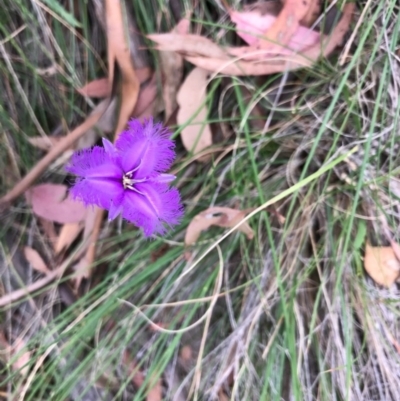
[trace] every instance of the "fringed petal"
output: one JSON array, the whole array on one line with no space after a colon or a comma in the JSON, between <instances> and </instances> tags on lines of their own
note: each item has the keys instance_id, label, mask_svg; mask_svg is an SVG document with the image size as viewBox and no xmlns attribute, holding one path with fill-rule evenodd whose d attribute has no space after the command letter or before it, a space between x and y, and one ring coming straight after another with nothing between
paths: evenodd
<instances>
[{"instance_id":1,"label":"fringed petal","mask_svg":"<svg viewBox=\"0 0 400 401\"><path fill-rule=\"evenodd\" d=\"M70 190L71 195L74 199L81 200L86 205L95 205L108 210L112 207L117 207L122 203L124 192L122 184L113 179L99 178L83 178L78 180Z\"/></svg>"},{"instance_id":2,"label":"fringed petal","mask_svg":"<svg viewBox=\"0 0 400 401\"><path fill-rule=\"evenodd\" d=\"M123 203L123 196L120 196L120 197L113 199L110 203L109 213L108 216L108 220L111 221L113 220L122 212L123 208L122 201Z\"/></svg>"},{"instance_id":3,"label":"fringed petal","mask_svg":"<svg viewBox=\"0 0 400 401\"><path fill-rule=\"evenodd\" d=\"M170 139L171 133L160 124L153 124L153 120L149 119L142 124L137 120L131 120L128 125L128 130L121 133L116 143L116 147L120 155L121 165L125 173L135 170L133 177L138 179L150 176L152 174L166 171L171 165L175 157L174 146L174 142Z\"/></svg>"},{"instance_id":4,"label":"fringed petal","mask_svg":"<svg viewBox=\"0 0 400 401\"><path fill-rule=\"evenodd\" d=\"M176 178L177 177L171 174L157 174L156 176L148 178L150 182L161 183L169 183L175 180Z\"/></svg>"},{"instance_id":5,"label":"fringed petal","mask_svg":"<svg viewBox=\"0 0 400 401\"><path fill-rule=\"evenodd\" d=\"M106 138L102 138L102 141L105 152L110 155L114 155L116 153L116 149L112 143Z\"/></svg>"},{"instance_id":6,"label":"fringed petal","mask_svg":"<svg viewBox=\"0 0 400 401\"><path fill-rule=\"evenodd\" d=\"M135 185L135 189L141 193L130 191L126 191L123 203L123 217L141 228L146 236L150 236L155 233L160 234L164 234L167 228L172 226L178 224L183 213L179 193L175 188L169 189L166 185L147 182Z\"/></svg>"},{"instance_id":7,"label":"fringed petal","mask_svg":"<svg viewBox=\"0 0 400 401\"><path fill-rule=\"evenodd\" d=\"M104 148L97 146L90 149L84 149L75 153L72 157L69 164L66 168L66 170L83 178L105 178L114 179L122 182L123 173L118 163L117 154L114 157L107 153Z\"/></svg>"}]
</instances>

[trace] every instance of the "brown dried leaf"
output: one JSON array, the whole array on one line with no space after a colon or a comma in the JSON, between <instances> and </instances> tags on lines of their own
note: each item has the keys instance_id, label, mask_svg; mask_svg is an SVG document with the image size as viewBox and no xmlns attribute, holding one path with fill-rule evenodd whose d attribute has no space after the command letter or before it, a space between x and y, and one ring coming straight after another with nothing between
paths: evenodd
<instances>
[{"instance_id":1,"label":"brown dried leaf","mask_svg":"<svg viewBox=\"0 0 400 401\"><path fill-rule=\"evenodd\" d=\"M187 364L188 362L192 362L193 358L193 353L192 348L188 345L186 345L181 348L179 356L179 361L182 363Z\"/></svg>"},{"instance_id":2,"label":"brown dried leaf","mask_svg":"<svg viewBox=\"0 0 400 401\"><path fill-rule=\"evenodd\" d=\"M297 54L274 57L265 62L265 56L271 51L267 49L263 55L262 51L249 47L234 48L226 49L230 52L234 52L239 59L215 59L200 57L185 57L186 60L197 66L210 71L214 71L236 76L247 75L264 75L276 73L289 70L293 70L310 66L316 62L320 56L328 56L342 40L347 30L350 23L354 4L347 4L344 9L342 18L329 36L324 39L322 45L319 43L305 50L301 54ZM240 61L239 58L254 58L255 54L264 60L256 63L251 61Z\"/></svg>"},{"instance_id":3,"label":"brown dried leaf","mask_svg":"<svg viewBox=\"0 0 400 401\"><path fill-rule=\"evenodd\" d=\"M92 207L87 209L87 212L84 223L84 229L82 241L85 245L76 256L75 259L79 261L73 267L76 273L74 277L74 288L78 289L83 278L88 278L90 275L90 267L93 263L95 258L96 242L100 232L104 211L97 207Z\"/></svg>"},{"instance_id":4,"label":"brown dried leaf","mask_svg":"<svg viewBox=\"0 0 400 401\"><path fill-rule=\"evenodd\" d=\"M29 368L28 364L31 359L31 355L26 346L25 341L21 338L17 338L12 347L8 342L4 334L0 331L0 348L1 350L5 349L9 349L12 357L18 355L18 357L14 362L12 366L14 371L19 373L24 377L28 372Z\"/></svg>"},{"instance_id":5,"label":"brown dried leaf","mask_svg":"<svg viewBox=\"0 0 400 401\"><path fill-rule=\"evenodd\" d=\"M96 98L102 98L109 97L112 92L112 86L110 82L109 78L98 78L88 83L81 88L77 89L77 90L82 96L86 96ZM145 67L140 69L136 70L136 74L138 79L141 84L146 81L150 78L151 74L151 68Z\"/></svg>"},{"instance_id":6,"label":"brown dried leaf","mask_svg":"<svg viewBox=\"0 0 400 401\"><path fill-rule=\"evenodd\" d=\"M125 350L122 357L122 362L123 364L127 369L130 377L134 371L134 373L131 380L135 386L139 388L142 386L145 379L145 376L143 372L139 370L137 362L132 358L128 350Z\"/></svg>"},{"instance_id":7,"label":"brown dried leaf","mask_svg":"<svg viewBox=\"0 0 400 401\"><path fill-rule=\"evenodd\" d=\"M26 191L26 190L49 165L53 161L70 147L96 123L103 113L104 108L96 113L91 115L81 124L68 134L56 145L29 171L26 176L13 187L10 191L0 198L0 208L7 206L12 201L17 197Z\"/></svg>"},{"instance_id":8,"label":"brown dried leaf","mask_svg":"<svg viewBox=\"0 0 400 401\"><path fill-rule=\"evenodd\" d=\"M51 272L50 271L40 255L37 251L30 247L26 246L25 248L24 246L24 253L25 257L30 264L31 264L32 268L41 273L47 275Z\"/></svg>"},{"instance_id":9,"label":"brown dried leaf","mask_svg":"<svg viewBox=\"0 0 400 401\"><path fill-rule=\"evenodd\" d=\"M321 13L321 4L319 0L316 0L312 1L309 8L307 12L304 16L300 21L301 24L308 27L312 25L317 19L318 17Z\"/></svg>"},{"instance_id":10,"label":"brown dried leaf","mask_svg":"<svg viewBox=\"0 0 400 401\"><path fill-rule=\"evenodd\" d=\"M396 242L391 239L390 242L391 246L396 257L400 262L400 247Z\"/></svg>"},{"instance_id":11,"label":"brown dried leaf","mask_svg":"<svg viewBox=\"0 0 400 401\"><path fill-rule=\"evenodd\" d=\"M126 367L130 376L131 376L133 372L132 380L131 378L132 382L138 389L142 386L145 380L145 374L140 370L139 370L137 362L130 355L129 351L125 350L123 354L123 363ZM147 392L146 401L162 401L162 388L161 381L157 380L154 384L150 379L149 388Z\"/></svg>"},{"instance_id":12,"label":"brown dried leaf","mask_svg":"<svg viewBox=\"0 0 400 401\"><path fill-rule=\"evenodd\" d=\"M144 83L152 77L152 69L148 67L143 67L145 68L140 68L136 70L136 74L138 79L141 85L142 84Z\"/></svg>"},{"instance_id":13,"label":"brown dried leaf","mask_svg":"<svg viewBox=\"0 0 400 401\"><path fill-rule=\"evenodd\" d=\"M218 401L229 401L229 398L221 388L218 392Z\"/></svg>"},{"instance_id":14,"label":"brown dried leaf","mask_svg":"<svg viewBox=\"0 0 400 401\"><path fill-rule=\"evenodd\" d=\"M186 232L185 239L185 245L188 246L196 243L202 231L206 230L210 227L214 225L218 225L220 220L220 216L214 216L205 212L201 212L200 214L195 216L189 225Z\"/></svg>"},{"instance_id":15,"label":"brown dried leaf","mask_svg":"<svg viewBox=\"0 0 400 401\"><path fill-rule=\"evenodd\" d=\"M162 387L161 380L156 380L158 381L152 382L150 383L150 387L147 393L146 400L147 401L161 401L162 399Z\"/></svg>"},{"instance_id":16,"label":"brown dried leaf","mask_svg":"<svg viewBox=\"0 0 400 401\"><path fill-rule=\"evenodd\" d=\"M183 57L175 52L170 51L160 52L160 57L161 65L160 63L162 78L162 89L165 111L165 120L166 122L178 107L177 100L177 94L183 78ZM183 18L172 31L172 33L178 33L183 35L188 34L190 23L189 19Z\"/></svg>"},{"instance_id":17,"label":"brown dried leaf","mask_svg":"<svg viewBox=\"0 0 400 401\"><path fill-rule=\"evenodd\" d=\"M70 223L64 224L60 231L57 241L54 247L55 254L59 254L63 249L67 249L79 235L83 228L83 222L76 222L74 223Z\"/></svg>"},{"instance_id":18,"label":"brown dried leaf","mask_svg":"<svg viewBox=\"0 0 400 401\"><path fill-rule=\"evenodd\" d=\"M165 121L167 121L178 106L177 99L177 93L182 81L183 73L183 57L175 52L166 51L160 53L162 81L162 91L165 109Z\"/></svg>"},{"instance_id":19,"label":"brown dried leaf","mask_svg":"<svg viewBox=\"0 0 400 401\"><path fill-rule=\"evenodd\" d=\"M29 143L33 145L34 147L47 151L54 146L63 139L62 137L58 137L50 136L44 137L38 136L40 137L32 137L28 138Z\"/></svg>"},{"instance_id":20,"label":"brown dried leaf","mask_svg":"<svg viewBox=\"0 0 400 401\"><path fill-rule=\"evenodd\" d=\"M157 43L156 49L164 51L169 51L178 52L184 55L190 55L217 58L225 58L227 53L216 44L210 40L200 35L190 34L183 35L175 32L170 33L146 35L147 37Z\"/></svg>"},{"instance_id":21,"label":"brown dried leaf","mask_svg":"<svg viewBox=\"0 0 400 401\"><path fill-rule=\"evenodd\" d=\"M249 211L243 211L226 207L211 207L195 216L189 225L186 232L185 239L185 245L188 246L194 244L198 240L200 233L213 225L226 228L232 228L242 220ZM247 222L243 222L237 229L245 234L250 241L254 236L254 232Z\"/></svg>"},{"instance_id":22,"label":"brown dried leaf","mask_svg":"<svg viewBox=\"0 0 400 401\"><path fill-rule=\"evenodd\" d=\"M152 113L147 112L152 109L153 104L157 96L157 84L155 74L152 78L145 86L141 88L136 106L133 112L133 116L138 117L149 117Z\"/></svg>"},{"instance_id":23,"label":"brown dried leaf","mask_svg":"<svg viewBox=\"0 0 400 401\"><path fill-rule=\"evenodd\" d=\"M87 209L87 213L85 219L84 224L83 241L87 240L92 233L94 229L96 223L97 213L100 209L96 207L91 207Z\"/></svg>"},{"instance_id":24,"label":"brown dried leaf","mask_svg":"<svg viewBox=\"0 0 400 401\"><path fill-rule=\"evenodd\" d=\"M58 235L57 234L55 229L54 222L48 220L43 218L38 218L39 223L46 237L50 242L50 243L54 245L57 240Z\"/></svg>"},{"instance_id":25,"label":"brown dried leaf","mask_svg":"<svg viewBox=\"0 0 400 401\"><path fill-rule=\"evenodd\" d=\"M77 89L78 93L84 96L92 97L97 98L104 98L110 96L112 91L112 86L108 78L100 78L92 81L88 83L81 88Z\"/></svg>"},{"instance_id":26,"label":"brown dried leaf","mask_svg":"<svg viewBox=\"0 0 400 401\"><path fill-rule=\"evenodd\" d=\"M206 89L208 77L208 72L200 68L194 68L186 78L178 93L177 100L180 107L177 116L177 120L178 124L183 125L195 115L191 123L182 130L181 135L183 144L187 150L196 154L212 144L212 134L209 126L206 122L208 111L205 103L206 99ZM207 161L203 157L201 161Z\"/></svg>"},{"instance_id":27,"label":"brown dried leaf","mask_svg":"<svg viewBox=\"0 0 400 401\"><path fill-rule=\"evenodd\" d=\"M32 207L34 213L38 216L61 224L78 222L84 220L86 213L86 209L82 202L75 201L71 197L67 196L67 188L65 185L55 184L42 184L31 188L26 191L26 197L29 203Z\"/></svg>"},{"instance_id":28,"label":"brown dried leaf","mask_svg":"<svg viewBox=\"0 0 400 401\"><path fill-rule=\"evenodd\" d=\"M107 107L101 117L96 124L85 133L85 135L80 138L75 147L76 150L88 148L94 146L100 135L104 136L105 133L110 133L114 130L116 122L116 118L117 100L115 96L111 101L108 98L101 101L97 104L93 112L99 108Z\"/></svg>"},{"instance_id":29,"label":"brown dried leaf","mask_svg":"<svg viewBox=\"0 0 400 401\"><path fill-rule=\"evenodd\" d=\"M171 34L155 35L150 35L151 39L157 41L159 50L173 50L182 54L186 60L199 67L213 72L222 73L235 76L250 75L265 75L312 66L321 56L327 56L341 43L351 21L352 15L355 5L352 3L346 5L343 9L343 13L342 17L329 36L324 36L322 41L306 49L300 54L281 55L270 58L271 49L263 49L259 50L254 47L249 46L237 48L226 48L226 52L224 51L211 41L198 35L182 35L178 38L174 37L175 41L172 43ZM258 62L239 60L257 57ZM234 53L238 58L231 58L228 53ZM197 42L201 43L201 46L194 46Z\"/></svg>"},{"instance_id":30,"label":"brown dried leaf","mask_svg":"<svg viewBox=\"0 0 400 401\"><path fill-rule=\"evenodd\" d=\"M88 260L86 253L73 267L73 269L75 272L73 279L73 286L75 291L77 291L80 286L82 281L84 278L86 279L90 277L90 270L91 262L92 261Z\"/></svg>"},{"instance_id":31,"label":"brown dried leaf","mask_svg":"<svg viewBox=\"0 0 400 401\"><path fill-rule=\"evenodd\" d=\"M114 74L114 63L117 62L121 71L122 75L121 104L116 130L116 136L123 130L135 107L139 95L140 83L135 71L131 57L129 45L129 38L126 32L121 3L121 0L105 0L108 50L109 83L113 82Z\"/></svg>"},{"instance_id":32,"label":"brown dried leaf","mask_svg":"<svg viewBox=\"0 0 400 401\"><path fill-rule=\"evenodd\" d=\"M29 365L28 364L31 359L31 354L29 350L27 349L25 341L22 338L18 337L14 343L13 346L13 354L15 355L19 355L17 360L13 363L13 368L21 373L24 377L27 373L29 369Z\"/></svg>"},{"instance_id":33,"label":"brown dried leaf","mask_svg":"<svg viewBox=\"0 0 400 401\"><path fill-rule=\"evenodd\" d=\"M364 261L364 265L365 269L372 279L378 284L389 288L400 276L400 261L397 259L392 247L372 247L367 242L366 247Z\"/></svg>"}]
</instances>

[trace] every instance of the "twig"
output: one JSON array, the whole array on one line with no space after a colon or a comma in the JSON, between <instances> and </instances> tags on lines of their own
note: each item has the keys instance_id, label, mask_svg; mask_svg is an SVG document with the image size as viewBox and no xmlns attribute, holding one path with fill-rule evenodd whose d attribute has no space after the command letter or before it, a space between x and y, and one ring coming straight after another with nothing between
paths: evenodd
<instances>
[{"instance_id":1,"label":"twig","mask_svg":"<svg viewBox=\"0 0 400 401\"><path fill-rule=\"evenodd\" d=\"M0 308L7 306L14 302L19 300L24 297L37 291L41 289L51 282L56 279L60 279L64 274L66 270L71 264L75 259L76 254L81 250L81 247L86 248L88 240L86 240L75 250L69 256L62 264L55 269L51 271L44 277L40 279L29 285L4 295L5 296L0 297Z\"/></svg>"},{"instance_id":2,"label":"twig","mask_svg":"<svg viewBox=\"0 0 400 401\"><path fill-rule=\"evenodd\" d=\"M96 207L94 221L92 230L88 238L88 245L86 250L83 250L85 253L81 261L84 261L84 272L76 275L76 280L75 285L77 290L81 282L83 276L87 278L87 268L93 264L95 259L96 246L100 233L104 214L104 210L97 208Z\"/></svg>"},{"instance_id":3,"label":"twig","mask_svg":"<svg viewBox=\"0 0 400 401\"><path fill-rule=\"evenodd\" d=\"M50 150L29 172L24 178L20 181L6 194L0 199L0 207L4 206L26 191L29 187L48 166L52 162L62 153L77 141L80 137L84 135L88 129L92 127L100 118L108 106L108 102L106 102L102 108L98 112L91 115L80 125L67 135Z\"/></svg>"},{"instance_id":4,"label":"twig","mask_svg":"<svg viewBox=\"0 0 400 401\"><path fill-rule=\"evenodd\" d=\"M104 210L100 209L99 208L96 212L95 221L93 227L92 233L91 233L89 245L86 253L86 257L88 261L92 264L94 260L96 243L99 236L103 217L104 215Z\"/></svg>"},{"instance_id":5,"label":"twig","mask_svg":"<svg viewBox=\"0 0 400 401\"><path fill-rule=\"evenodd\" d=\"M47 275L43 278L38 280L31 284L23 288L14 291L1 297L0 300L0 308L4 307L14 302L19 300L25 296L34 293L53 281L53 280L62 276L68 264L64 263L57 268L57 269L52 271Z\"/></svg>"},{"instance_id":6,"label":"twig","mask_svg":"<svg viewBox=\"0 0 400 401\"><path fill-rule=\"evenodd\" d=\"M339 60L339 65L341 66L345 63L349 53L352 45L358 32L361 25L365 20L365 15L371 4L371 0L368 0L367 4L365 5L361 15L360 16L355 27L352 32L351 36L347 42L345 47Z\"/></svg>"}]
</instances>

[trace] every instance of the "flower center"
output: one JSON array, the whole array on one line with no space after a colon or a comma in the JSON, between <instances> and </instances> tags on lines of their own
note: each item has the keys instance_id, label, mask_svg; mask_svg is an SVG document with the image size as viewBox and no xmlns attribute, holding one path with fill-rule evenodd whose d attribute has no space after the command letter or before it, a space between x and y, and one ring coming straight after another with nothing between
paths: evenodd
<instances>
[{"instance_id":1,"label":"flower center","mask_svg":"<svg viewBox=\"0 0 400 401\"><path fill-rule=\"evenodd\" d=\"M133 179L132 176L135 171L141 166L139 165L138 167L128 172L123 175L122 180L123 188L126 189L132 190L140 194L144 195L143 193L134 187L135 184L144 182L148 179L147 178L137 179Z\"/></svg>"},{"instance_id":2,"label":"flower center","mask_svg":"<svg viewBox=\"0 0 400 401\"><path fill-rule=\"evenodd\" d=\"M124 189L130 189L132 188L128 188L133 186L135 182L136 181L130 178L125 174L122 179L122 181Z\"/></svg>"}]
</instances>

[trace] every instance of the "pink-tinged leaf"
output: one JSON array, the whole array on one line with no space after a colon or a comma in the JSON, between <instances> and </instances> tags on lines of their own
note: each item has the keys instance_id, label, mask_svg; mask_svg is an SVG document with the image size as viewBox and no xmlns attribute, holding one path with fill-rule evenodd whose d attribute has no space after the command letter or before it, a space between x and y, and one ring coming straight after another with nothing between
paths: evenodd
<instances>
[{"instance_id":1,"label":"pink-tinged leaf","mask_svg":"<svg viewBox=\"0 0 400 401\"><path fill-rule=\"evenodd\" d=\"M276 21L276 17L267 14L263 15L256 11L242 12L233 11L231 14L231 20L236 24L237 34L247 43L255 48L260 45L261 41L263 42L264 32ZM299 25L293 35L285 46L278 46L273 53L286 54L291 54L294 52L300 51L314 45L319 42L321 38L319 33ZM230 53L235 54L231 49Z\"/></svg>"},{"instance_id":2,"label":"pink-tinged leaf","mask_svg":"<svg viewBox=\"0 0 400 401\"><path fill-rule=\"evenodd\" d=\"M147 67L143 67L136 70L137 77L142 85L144 83L152 77L152 72L151 68Z\"/></svg>"},{"instance_id":3,"label":"pink-tinged leaf","mask_svg":"<svg viewBox=\"0 0 400 401\"><path fill-rule=\"evenodd\" d=\"M269 28L276 19L276 17L268 14L262 15L256 11L251 11L243 12L233 11L229 14L232 21L236 26L236 32L244 41L250 45L256 45L259 41L262 36L264 31Z\"/></svg>"},{"instance_id":4,"label":"pink-tinged leaf","mask_svg":"<svg viewBox=\"0 0 400 401\"><path fill-rule=\"evenodd\" d=\"M324 35L311 31L299 31L307 33L307 39L301 34L294 36L291 46L295 48L300 47L299 43L305 43L308 47L296 52L278 45L273 48L269 46L260 46L260 50L255 46L250 46L237 48L227 47L223 49L208 39L199 35L181 35L177 33L157 34L148 35L149 38L157 43L156 48L163 51L175 51L183 55L185 59L200 68L217 73L237 76L250 75L265 75L308 67L314 64L320 57L327 56L342 42L351 22L355 3L350 3L343 6L342 17L329 35ZM315 9L311 8L307 10L306 17L312 14ZM293 5L292 0L286 0L285 5L289 2ZM279 43L288 45L284 40ZM269 42L262 40L264 44ZM315 41L313 45L307 45ZM299 17L300 13L295 15Z\"/></svg>"},{"instance_id":5,"label":"pink-tinged leaf","mask_svg":"<svg viewBox=\"0 0 400 401\"><path fill-rule=\"evenodd\" d=\"M31 188L26 193L26 197L29 203L32 207L34 213L38 216L48 220L63 224L68 223L72 223L82 221L85 217L86 213L86 209L83 203L73 200L67 193L67 188L65 185L55 184L42 184Z\"/></svg>"},{"instance_id":6,"label":"pink-tinged leaf","mask_svg":"<svg viewBox=\"0 0 400 401\"><path fill-rule=\"evenodd\" d=\"M302 68L308 67L315 63L320 57L329 55L342 41L347 31L352 18L352 14L355 6L354 3L348 3L343 9L342 17L329 36L323 36L321 43L318 43L306 49L300 53L283 56L279 55L271 58L269 50L262 49L258 51L251 47L243 47L239 48L241 53L240 58L253 57L257 52L258 58L258 62L248 61L244 61L240 59L218 58L202 56L191 56L185 55L185 59L195 65L209 71L217 72L235 76L252 75L264 75ZM237 52L239 51L229 47L228 52Z\"/></svg>"},{"instance_id":7,"label":"pink-tinged leaf","mask_svg":"<svg viewBox=\"0 0 400 401\"><path fill-rule=\"evenodd\" d=\"M285 0L283 7L274 22L264 32L263 36L268 39L260 41L260 47L264 49L274 50L279 49L283 46L288 45L295 34L300 25L300 21L307 16L312 7L313 4L319 0L298 1L300 0Z\"/></svg>"},{"instance_id":8,"label":"pink-tinged leaf","mask_svg":"<svg viewBox=\"0 0 400 401\"><path fill-rule=\"evenodd\" d=\"M99 78L101 79L96 79L88 83L81 88L77 90L81 95L96 98L104 98L110 96L112 88L110 82L107 78Z\"/></svg>"},{"instance_id":9,"label":"pink-tinged leaf","mask_svg":"<svg viewBox=\"0 0 400 401\"><path fill-rule=\"evenodd\" d=\"M182 18L173 30L174 31L182 35L184 35L189 33L190 25L190 19L186 18Z\"/></svg>"}]
</instances>

